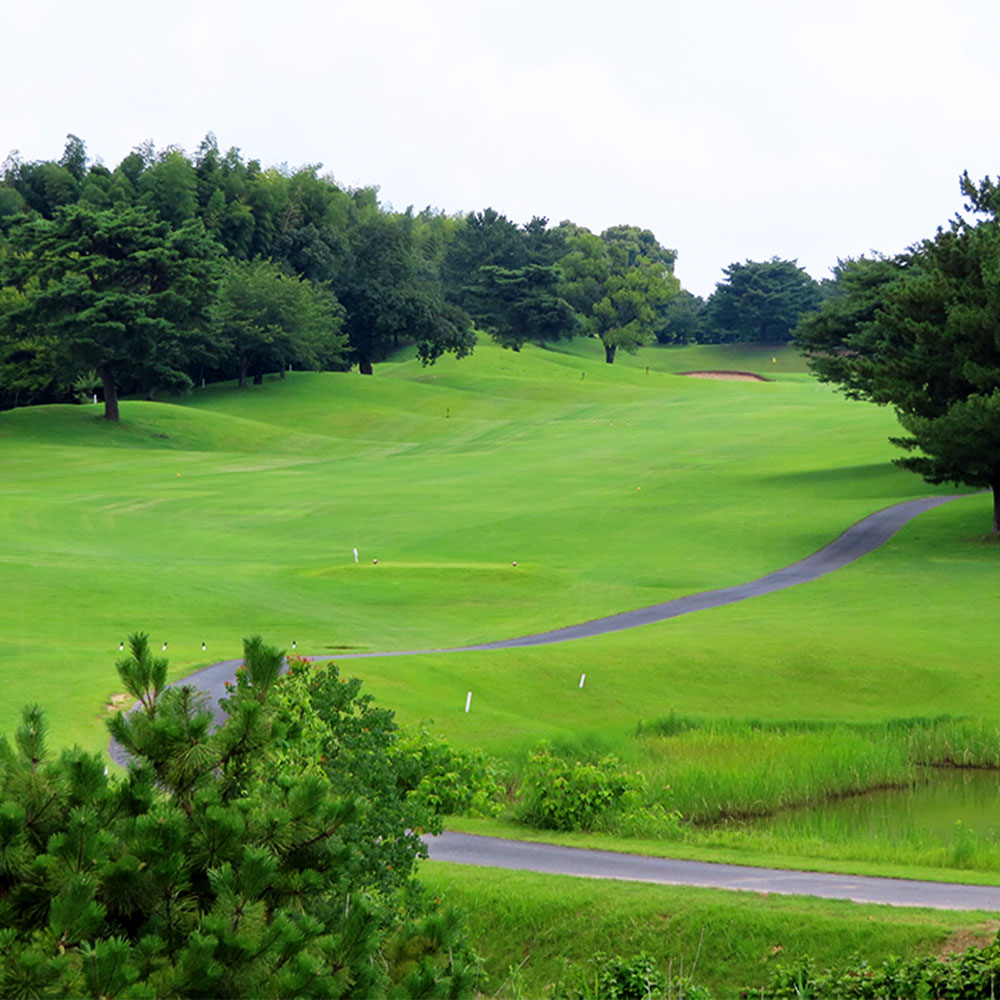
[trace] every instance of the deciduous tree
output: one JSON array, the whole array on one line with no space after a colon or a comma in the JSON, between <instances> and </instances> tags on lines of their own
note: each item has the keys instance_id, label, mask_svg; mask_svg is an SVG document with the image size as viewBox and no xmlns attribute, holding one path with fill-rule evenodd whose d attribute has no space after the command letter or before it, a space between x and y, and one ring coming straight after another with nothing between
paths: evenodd
<instances>
[{"instance_id":1,"label":"deciduous tree","mask_svg":"<svg viewBox=\"0 0 1000 1000\"><path fill-rule=\"evenodd\" d=\"M230 365L235 368L240 388L245 387L248 373L259 379L265 370L282 370L291 363L298 367L325 369L338 367L344 359L347 338L342 334L343 310L330 291L303 278L285 274L271 261L258 259L250 262L230 260L223 265L213 314L220 340L218 347L223 367Z\"/></svg>"}]
</instances>

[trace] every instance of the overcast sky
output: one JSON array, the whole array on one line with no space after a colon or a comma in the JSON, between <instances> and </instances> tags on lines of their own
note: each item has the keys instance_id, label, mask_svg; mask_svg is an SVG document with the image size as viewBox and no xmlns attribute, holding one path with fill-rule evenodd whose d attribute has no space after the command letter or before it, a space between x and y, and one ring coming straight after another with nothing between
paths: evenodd
<instances>
[{"instance_id":1,"label":"overcast sky","mask_svg":"<svg viewBox=\"0 0 1000 1000\"><path fill-rule=\"evenodd\" d=\"M566 217L595 231L620 222L643 226L679 253L676 271L684 287L708 295L733 261L794 258L818 279L841 257L876 249L892 253L933 232L961 207L957 179L964 168L977 177L1000 173L1000 138L993 103L1000 88L1000 5L994 0L839 0L835 3L806 0L363 0L356 2L228 0L0 0L4 94L0 119L0 159L16 147L27 160L59 158L69 131L85 139L89 154L112 167L143 139L195 149L207 131L265 165L319 163L343 185L379 185L384 203L457 212L492 206L520 223L541 214L556 222Z\"/></svg>"}]
</instances>

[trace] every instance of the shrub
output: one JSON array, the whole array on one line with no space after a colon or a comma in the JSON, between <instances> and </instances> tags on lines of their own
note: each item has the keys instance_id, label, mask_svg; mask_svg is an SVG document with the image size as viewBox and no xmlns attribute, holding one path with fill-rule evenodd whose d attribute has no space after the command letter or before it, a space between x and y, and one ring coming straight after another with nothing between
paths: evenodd
<instances>
[{"instance_id":1,"label":"shrub","mask_svg":"<svg viewBox=\"0 0 1000 1000\"><path fill-rule=\"evenodd\" d=\"M607 756L593 763L567 762L554 755L548 743L542 743L532 754L525 769L520 791L522 799L519 814L520 821L537 828L563 830L592 830L598 822L607 823L611 818L627 812L639 803L645 784L641 775L624 772L617 757Z\"/></svg>"},{"instance_id":2,"label":"shrub","mask_svg":"<svg viewBox=\"0 0 1000 1000\"><path fill-rule=\"evenodd\" d=\"M952 955L950 959L920 958L905 961L893 956L876 965L860 962L841 971L817 969L814 961L809 955L787 965L776 965L766 986L761 990L750 988L743 991L742 996L778 1000L785 998L830 998L834 1000L876 1000L889 997L994 997L1000 982L1000 939L982 948L970 948L960 955Z\"/></svg>"},{"instance_id":3,"label":"shrub","mask_svg":"<svg viewBox=\"0 0 1000 1000\"><path fill-rule=\"evenodd\" d=\"M584 967L572 968L552 987L552 1000L676 1000L710 1000L710 993L705 987L695 986L688 977L673 977L668 979L659 971L653 958L644 952L628 960L616 956L612 958L599 951Z\"/></svg>"}]
</instances>

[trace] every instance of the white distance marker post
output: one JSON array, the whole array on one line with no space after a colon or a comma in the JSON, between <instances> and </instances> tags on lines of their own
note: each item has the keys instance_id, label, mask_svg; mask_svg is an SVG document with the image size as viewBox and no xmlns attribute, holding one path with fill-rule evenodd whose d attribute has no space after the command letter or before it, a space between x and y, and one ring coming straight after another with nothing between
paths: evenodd
<instances>
[{"instance_id":1,"label":"white distance marker post","mask_svg":"<svg viewBox=\"0 0 1000 1000\"><path fill-rule=\"evenodd\" d=\"M358 549L355 547L353 550L353 554L355 563L358 564L359 562L359 556Z\"/></svg>"},{"instance_id":2,"label":"white distance marker post","mask_svg":"<svg viewBox=\"0 0 1000 1000\"><path fill-rule=\"evenodd\" d=\"M468 691L465 706L465 713L469 713L471 704L472 692Z\"/></svg>"},{"instance_id":3,"label":"white distance marker post","mask_svg":"<svg viewBox=\"0 0 1000 1000\"><path fill-rule=\"evenodd\" d=\"M585 682L586 674L582 672L579 683L579 689L583 689Z\"/></svg>"}]
</instances>

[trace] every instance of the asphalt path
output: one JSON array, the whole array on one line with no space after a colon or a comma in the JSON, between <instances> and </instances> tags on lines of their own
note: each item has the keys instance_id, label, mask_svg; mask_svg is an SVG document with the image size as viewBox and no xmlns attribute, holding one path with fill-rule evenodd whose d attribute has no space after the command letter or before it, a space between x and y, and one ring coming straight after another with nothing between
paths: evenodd
<instances>
[{"instance_id":1,"label":"asphalt path","mask_svg":"<svg viewBox=\"0 0 1000 1000\"><path fill-rule=\"evenodd\" d=\"M819 873L670 859L448 832L439 836L426 838L430 859L486 867L566 875L757 892L762 894L803 895L857 902L957 910L1000 910L1000 887L929 882L889 878Z\"/></svg>"},{"instance_id":2,"label":"asphalt path","mask_svg":"<svg viewBox=\"0 0 1000 1000\"><path fill-rule=\"evenodd\" d=\"M430 859L499 868L781 894L796 894L904 906L919 906L952 909L1000 910L1000 887L978 886L793 871L675 860L452 833L428 839ZM843 567L879 547L914 517L957 497L939 496L904 501L867 516L813 555L767 575L737 586L703 592L549 631L468 646L403 651L354 653L315 657L340 660L490 650L547 645L621 631L757 597L811 581ZM234 659L212 664L174 683L190 685L206 693L219 721L223 718L217 703L242 660ZM111 757L124 765L126 756L118 745L112 742Z\"/></svg>"}]
</instances>

